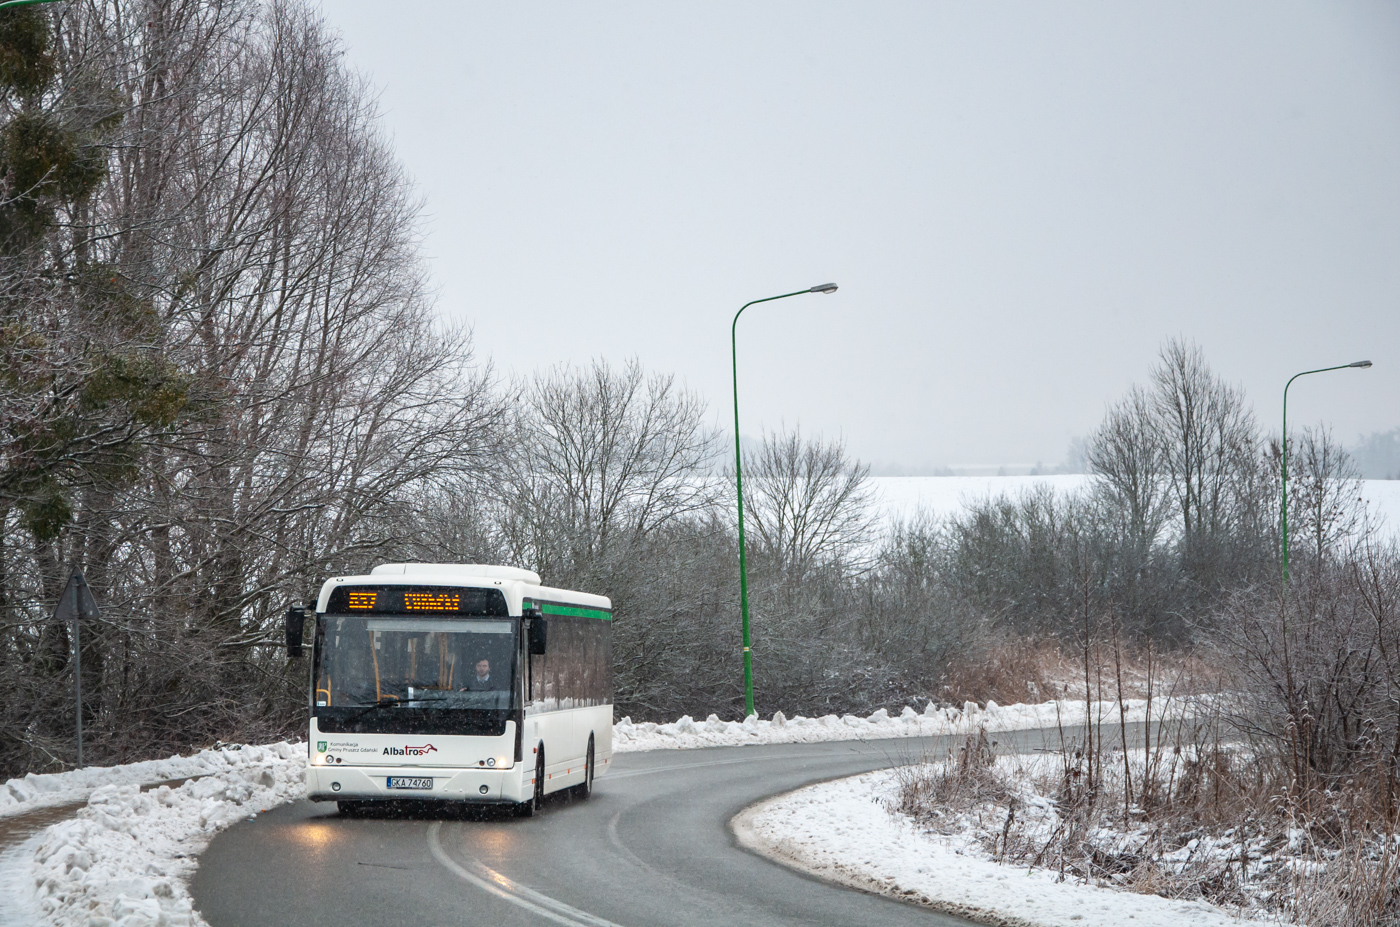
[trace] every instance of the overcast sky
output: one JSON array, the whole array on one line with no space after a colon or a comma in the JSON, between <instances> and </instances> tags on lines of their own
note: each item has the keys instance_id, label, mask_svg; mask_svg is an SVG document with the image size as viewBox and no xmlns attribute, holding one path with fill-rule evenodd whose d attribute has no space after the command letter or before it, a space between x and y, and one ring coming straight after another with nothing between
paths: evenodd
<instances>
[{"instance_id":1,"label":"overcast sky","mask_svg":"<svg viewBox=\"0 0 1400 927\"><path fill-rule=\"evenodd\" d=\"M500 3L325 0L323 14L344 36L349 61L378 87L385 125L426 203L425 242L443 316L471 322L479 351L507 373L599 357L620 362L633 355L704 394L721 426L730 412L729 320L742 302L833 280L841 290L750 308L740 324L740 399L745 434L784 425L843 436L861 459L906 467L1061 461L1070 439L1094 428L1108 403L1146 376L1161 342L1172 335L1195 339L1219 374L1244 385L1263 422L1277 430L1282 384L1295 371L1369 357L1375 368L1309 377L1289 392L1292 422L1328 422L1344 440L1400 424L1400 5L1377 3L716 3Z\"/></svg>"}]
</instances>

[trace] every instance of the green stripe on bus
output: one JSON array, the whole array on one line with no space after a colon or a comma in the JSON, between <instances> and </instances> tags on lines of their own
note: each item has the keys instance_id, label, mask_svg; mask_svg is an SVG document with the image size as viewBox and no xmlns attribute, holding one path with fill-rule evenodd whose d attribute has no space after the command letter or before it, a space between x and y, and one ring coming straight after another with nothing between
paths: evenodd
<instances>
[{"instance_id":1,"label":"green stripe on bus","mask_svg":"<svg viewBox=\"0 0 1400 927\"><path fill-rule=\"evenodd\" d=\"M561 605L550 603L536 602L546 616L550 614L607 620L611 620L612 614L608 611L578 606Z\"/></svg>"}]
</instances>

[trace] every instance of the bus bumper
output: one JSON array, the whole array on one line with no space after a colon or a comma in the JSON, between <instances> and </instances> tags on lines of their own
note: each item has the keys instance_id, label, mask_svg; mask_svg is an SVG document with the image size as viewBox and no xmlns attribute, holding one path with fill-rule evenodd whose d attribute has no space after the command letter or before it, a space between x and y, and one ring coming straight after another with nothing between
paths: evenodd
<instances>
[{"instance_id":1,"label":"bus bumper","mask_svg":"<svg viewBox=\"0 0 1400 927\"><path fill-rule=\"evenodd\" d=\"M393 800L492 803L521 802L532 793L533 782L524 777L518 765L503 769L469 768L409 768L361 767L345 765L331 767L314 765L307 767L307 798L312 801L384 801ZM392 778L431 778L432 789L388 788L388 780Z\"/></svg>"}]
</instances>

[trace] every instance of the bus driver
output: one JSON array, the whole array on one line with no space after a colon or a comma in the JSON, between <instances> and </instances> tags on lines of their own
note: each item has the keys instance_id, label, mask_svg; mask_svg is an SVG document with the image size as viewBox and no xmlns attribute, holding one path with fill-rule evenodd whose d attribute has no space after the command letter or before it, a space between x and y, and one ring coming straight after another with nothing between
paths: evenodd
<instances>
[{"instance_id":1,"label":"bus driver","mask_svg":"<svg viewBox=\"0 0 1400 927\"><path fill-rule=\"evenodd\" d=\"M460 691L491 691L500 687L491 680L489 659L483 658L476 663L476 670L475 677L468 680L468 685Z\"/></svg>"}]
</instances>

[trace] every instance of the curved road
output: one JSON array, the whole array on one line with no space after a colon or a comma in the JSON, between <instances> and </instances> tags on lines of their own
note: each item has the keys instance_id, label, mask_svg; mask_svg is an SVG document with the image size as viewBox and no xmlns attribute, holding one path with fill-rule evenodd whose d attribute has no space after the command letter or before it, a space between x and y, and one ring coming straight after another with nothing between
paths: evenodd
<instances>
[{"instance_id":1,"label":"curved road","mask_svg":"<svg viewBox=\"0 0 1400 927\"><path fill-rule=\"evenodd\" d=\"M522 820L494 808L459 813L446 808L360 818L339 818L333 804L294 803L234 826L215 838L202 857L192 887L196 906L213 927L249 927L279 924L382 927L478 924L496 927L547 924L596 927L665 927L669 925L967 925L969 921L812 879L738 847L728 826L732 817L754 801L815 782L909 762L926 752L947 750L947 737L660 751L619 755L586 802L552 796L542 815ZM1033 751L1058 742L1055 730L994 735L1002 750Z\"/></svg>"}]
</instances>

